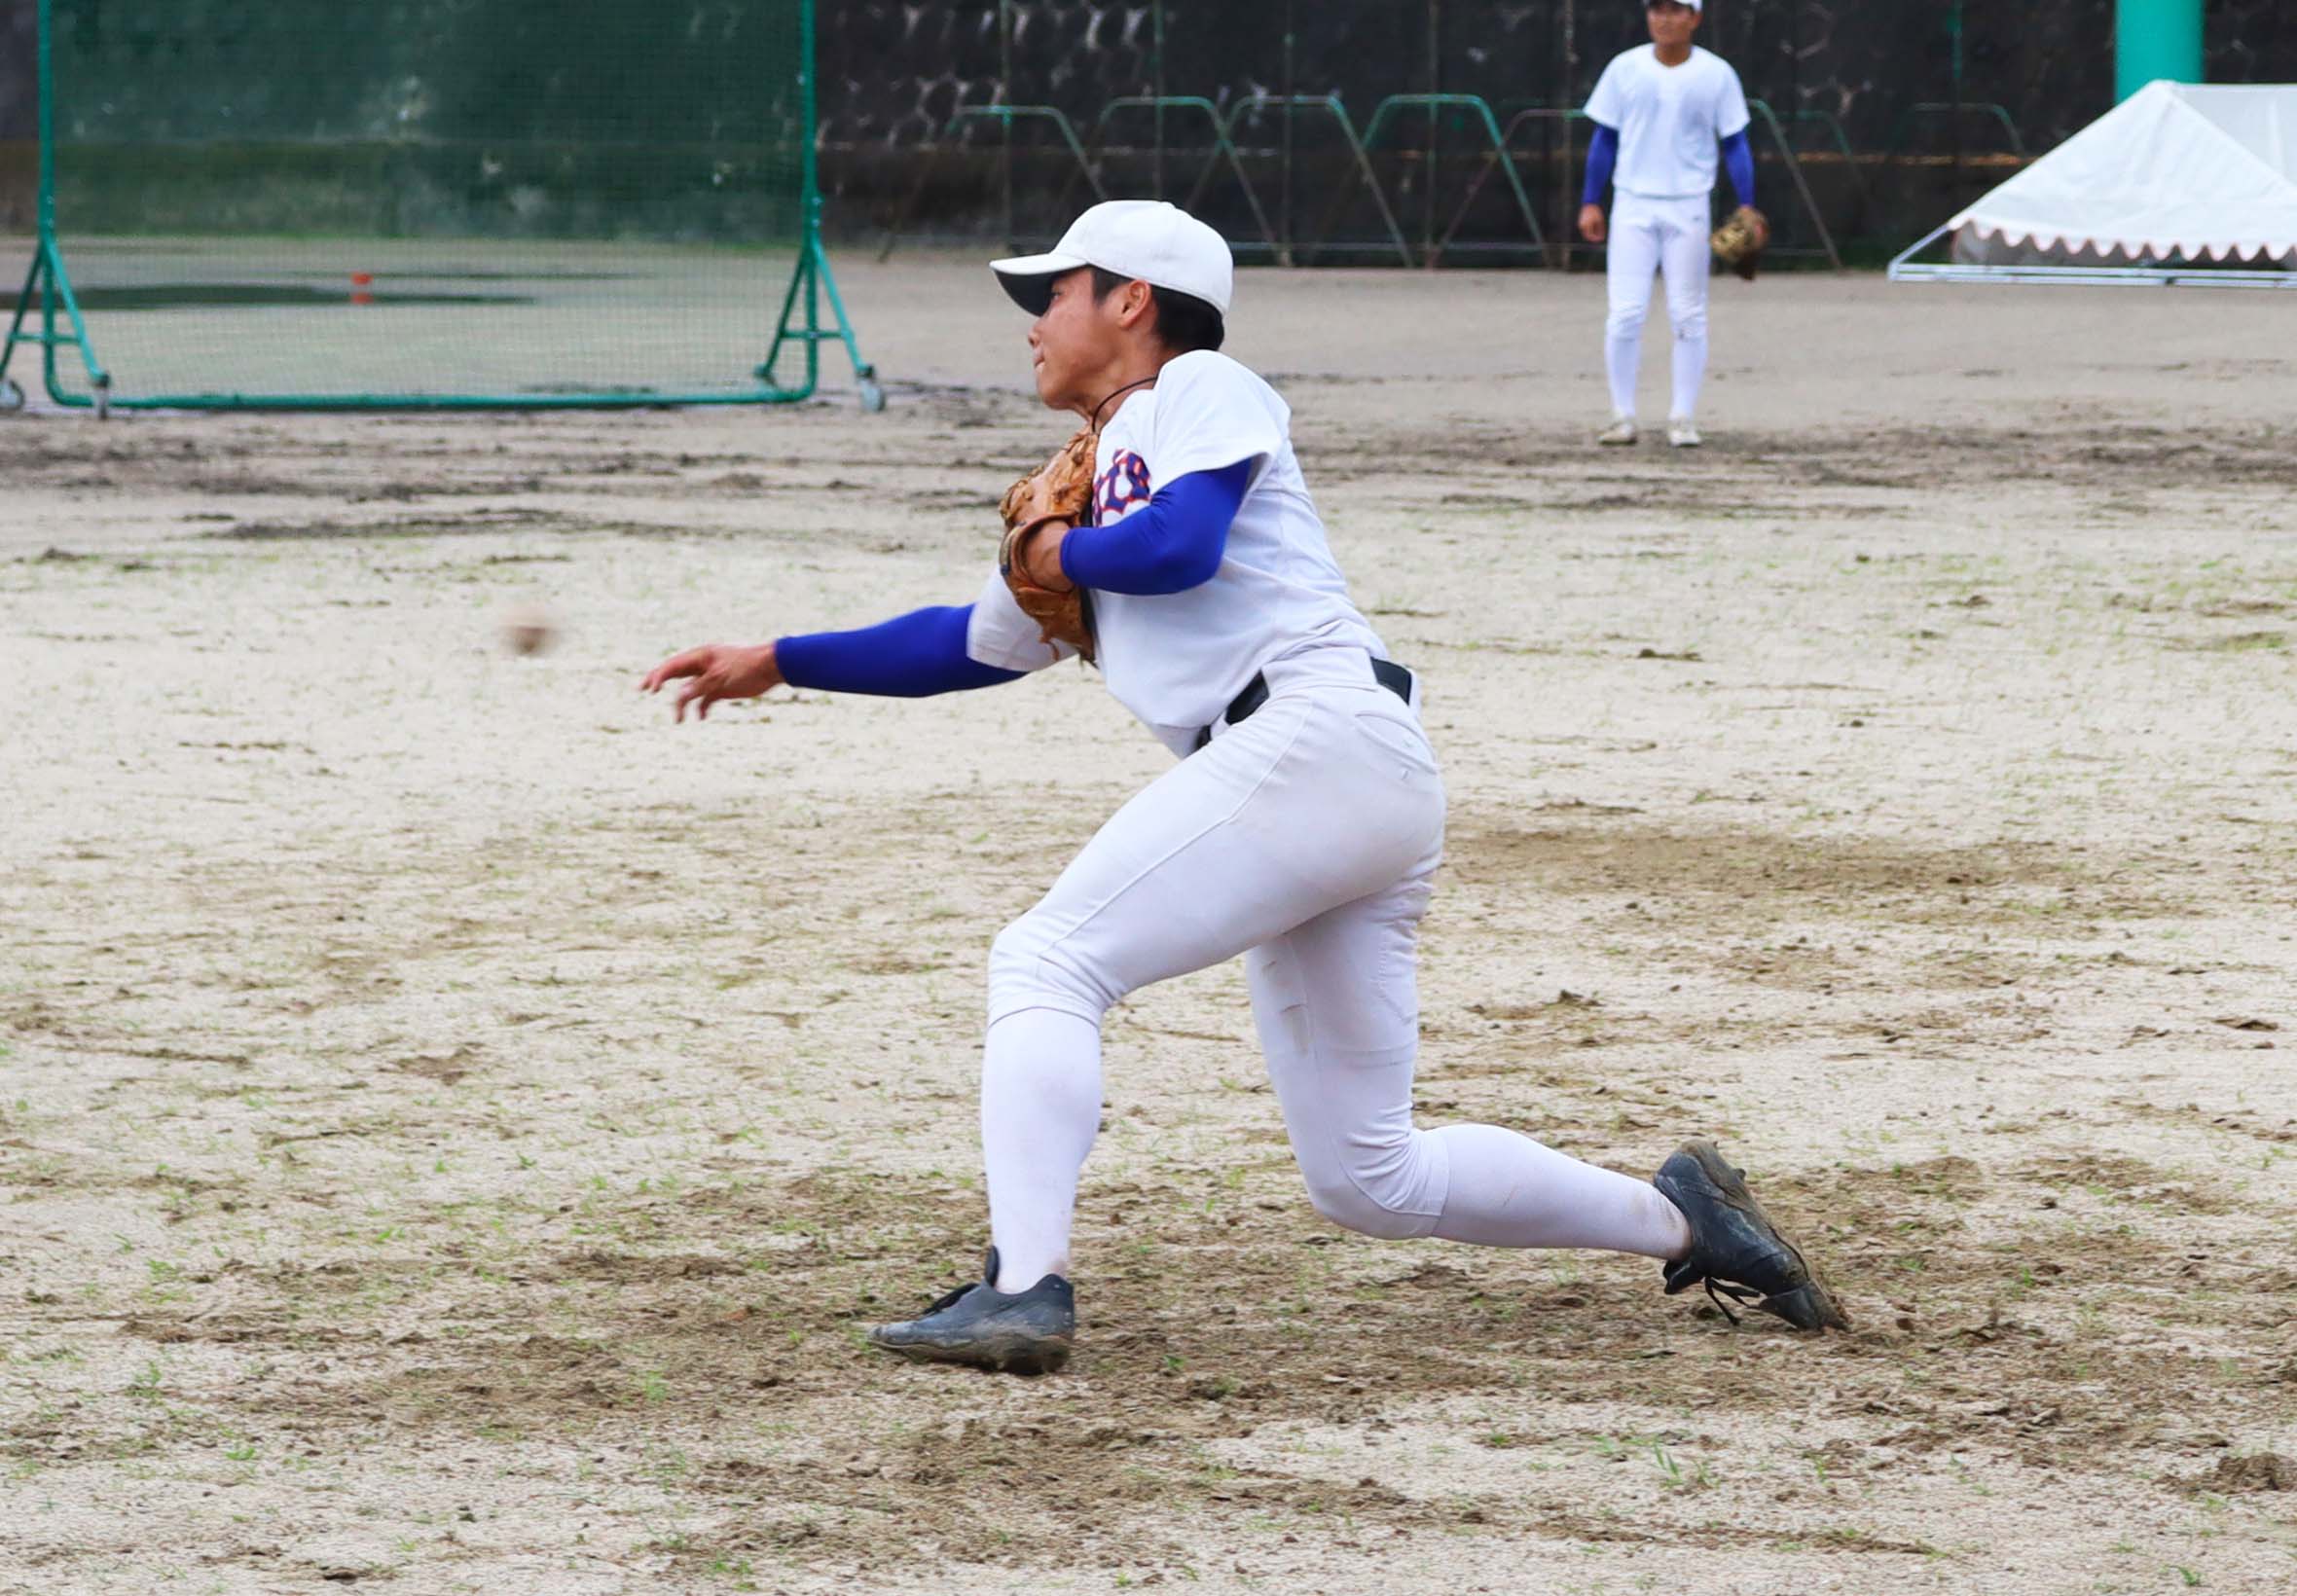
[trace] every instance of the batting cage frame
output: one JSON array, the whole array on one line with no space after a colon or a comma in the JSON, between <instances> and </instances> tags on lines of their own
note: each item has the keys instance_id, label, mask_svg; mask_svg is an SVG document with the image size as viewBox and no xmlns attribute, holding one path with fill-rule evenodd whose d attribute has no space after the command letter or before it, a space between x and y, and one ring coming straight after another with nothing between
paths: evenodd
<instances>
[{"instance_id":1,"label":"batting cage frame","mask_svg":"<svg viewBox=\"0 0 2297 1596\"><path fill-rule=\"evenodd\" d=\"M97 351L102 320L91 330L89 294L76 289L69 262L73 247L58 211L57 0L37 0L37 227L31 261L0 343L0 409L21 409L28 402L24 386L8 374L18 348L37 351L41 384L54 404L105 414L133 409L321 411L443 410L593 410L696 405L777 405L806 401L819 387L823 344L841 344L853 366L860 406L871 413L884 409L885 396L874 367L865 360L825 251L817 146L819 125L815 0L786 0L797 26L797 113L790 141L798 169L794 257L785 285L761 272L759 307L778 285L782 296L762 356L745 367L735 346L724 350L732 370L722 386L615 382L601 391L444 391L378 385L372 391L307 392L188 386L172 391L130 390L133 373L116 374ZM364 272L351 275L348 304L372 304ZM792 347L802 369L787 382L776 374ZM308 358L323 364L328 351L318 347Z\"/></svg>"}]
</instances>

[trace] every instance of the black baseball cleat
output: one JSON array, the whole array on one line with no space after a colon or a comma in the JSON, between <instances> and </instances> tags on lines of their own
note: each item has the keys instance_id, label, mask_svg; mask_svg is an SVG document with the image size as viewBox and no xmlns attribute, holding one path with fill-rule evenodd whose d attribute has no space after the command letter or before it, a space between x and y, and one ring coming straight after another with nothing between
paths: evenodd
<instances>
[{"instance_id":1,"label":"black baseball cleat","mask_svg":"<svg viewBox=\"0 0 2297 1596\"><path fill-rule=\"evenodd\" d=\"M1684 1259L1663 1265L1664 1291L1672 1295L1703 1282L1710 1296L1734 1324L1738 1320L1724 1296L1778 1316L1802 1329L1851 1328L1847 1317L1798 1250L1780 1234L1744 1183L1744 1172L1729 1166L1713 1143L1693 1140L1664 1161L1653 1184L1684 1213L1692 1234L1692 1250Z\"/></svg>"},{"instance_id":2,"label":"black baseball cleat","mask_svg":"<svg viewBox=\"0 0 2297 1596\"><path fill-rule=\"evenodd\" d=\"M871 1343L916 1360L963 1363L997 1371L1035 1375L1055 1372L1065 1364L1073 1348L1076 1324L1074 1288L1063 1276L1047 1274L1025 1291L1007 1294L995 1289L1000 1264L995 1247L988 1251L983 1281L955 1289L934 1302L917 1319L881 1325L869 1332Z\"/></svg>"}]
</instances>

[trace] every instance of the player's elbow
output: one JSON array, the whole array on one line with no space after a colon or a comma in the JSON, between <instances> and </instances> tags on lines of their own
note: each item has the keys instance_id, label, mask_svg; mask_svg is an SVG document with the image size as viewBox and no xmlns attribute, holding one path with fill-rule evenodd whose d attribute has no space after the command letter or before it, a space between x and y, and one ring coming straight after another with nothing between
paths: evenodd
<instances>
[{"instance_id":1,"label":"player's elbow","mask_svg":"<svg viewBox=\"0 0 2297 1596\"><path fill-rule=\"evenodd\" d=\"M1122 569L1071 571L1086 585L1103 587L1109 591L1148 596L1173 595L1205 584L1216 575L1223 558L1225 532L1208 539L1171 518L1164 518L1148 536L1134 542Z\"/></svg>"},{"instance_id":2,"label":"player's elbow","mask_svg":"<svg viewBox=\"0 0 2297 1596\"><path fill-rule=\"evenodd\" d=\"M1160 591L1170 593L1185 591L1209 582L1217 573L1223 558L1223 540L1177 539L1160 555L1155 575Z\"/></svg>"}]
</instances>

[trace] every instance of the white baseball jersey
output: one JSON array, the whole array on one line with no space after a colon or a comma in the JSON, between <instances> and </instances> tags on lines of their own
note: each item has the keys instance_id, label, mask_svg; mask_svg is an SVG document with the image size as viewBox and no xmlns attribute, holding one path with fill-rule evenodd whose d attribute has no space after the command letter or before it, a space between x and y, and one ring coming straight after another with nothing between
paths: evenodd
<instances>
[{"instance_id":1,"label":"white baseball jersey","mask_svg":"<svg viewBox=\"0 0 2297 1596\"><path fill-rule=\"evenodd\" d=\"M1096 456L1096 520L1104 526L1147 505L1157 487L1188 474L1253 460L1253 473L1214 577L1199 586L1169 595L1092 594L1100 665L1111 692L1175 753L1184 754L1264 665L1314 648L1346 647L1384 657L1384 644L1351 600L1288 437L1290 408L1263 380L1230 357L1200 349L1164 365L1154 387L1131 393L1103 426ZM1001 576L992 571L975 604L967 639L968 655L981 663L1018 671L1039 669L1067 653L1040 642L1038 624L1020 610Z\"/></svg>"},{"instance_id":2,"label":"white baseball jersey","mask_svg":"<svg viewBox=\"0 0 2297 1596\"><path fill-rule=\"evenodd\" d=\"M1612 182L1618 191L1647 199L1705 198L1715 186L1719 141L1744 129L1751 120L1738 76L1726 61L1696 46L1687 60L1672 68L1659 62L1654 45L1644 45L1616 56L1602 73L1584 110L1590 120L1618 130L1621 142Z\"/></svg>"}]
</instances>

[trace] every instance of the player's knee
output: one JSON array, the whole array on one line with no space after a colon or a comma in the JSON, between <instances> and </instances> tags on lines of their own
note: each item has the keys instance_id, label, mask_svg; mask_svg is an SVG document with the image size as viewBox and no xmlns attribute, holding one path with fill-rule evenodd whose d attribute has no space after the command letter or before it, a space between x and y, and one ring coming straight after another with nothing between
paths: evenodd
<instances>
[{"instance_id":1,"label":"player's knee","mask_svg":"<svg viewBox=\"0 0 2297 1596\"><path fill-rule=\"evenodd\" d=\"M1311 1205L1321 1216L1348 1230L1380 1239L1397 1240L1411 1239L1427 1235L1432 1227L1432 1218L1394 1207L1345 1181L1331 1184L1310 1184L1309 1191Z\"/></svg>"},{"instance_id":2,"label":"player's knee","mask_svg":"<svg viewBox=\"0 0 2297 1596\"><path fill-rule=\"evenodd\" d=\"M1607 334L1613 338L1630 337L1640 333L1645 323L1647 312L1646 308L1614 308L1609 313L1606 324Z\"/></svg>"},{"instance_id":3,"label":"player's knee","mask_svg":"<svg viewBox=\"0 0 2297 1596\"><path fill-rule=\"evenodd\" d=\"M993 1010L1001 998L1039 992L1045 983L1041 967L1049 939L1038 916L1026 914L1006 925L993 939L989 962L989 979Z\"/></svg>"},{"instance_id":4,"label":"player's knee","mask_svg":"<svg viewBox=\"0 0 2297 1596\"><path fill-rule=\"evenodd\" d=\"M1097 1015L1114 999L1064 944L1043 914L1034 910L1007 925L993 940L989 963L990 1011L994 1015L1040 1003L1069 1010L1088 1008Z\"/></svg>"},{"instance_id":5,"label":"player's knee","mask_svg":"<svg viewBox=\"0 0 2297 1596\"><path fill-rule=\"evenodd\" d=\"M1350 1149L1348 1156L1326 1167L1304 1170L1311 1205L1320 1215L1343 1228L1381 1239L1409 1239L1430 1235L1439 1215L1422 1196L1423 1179L1416 1148L1408 1139L1398 1143Z\"/></svg>"},{"instance_id":6,"label":"player's knee","mask_svg":"<svg viewBox=\"0 0 2297 1596\"><path fill-rule=\"evenodd\" d=\"M1674 313L1671 318L1674 337L1680 342L1695 342L1703 340L1707 333L1707 313L1702 307L1695 310L1688 310Z\"/></svg>"}]
</instances>

